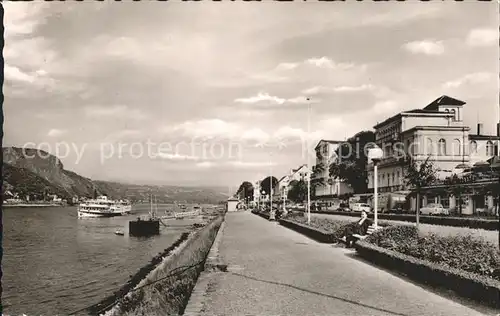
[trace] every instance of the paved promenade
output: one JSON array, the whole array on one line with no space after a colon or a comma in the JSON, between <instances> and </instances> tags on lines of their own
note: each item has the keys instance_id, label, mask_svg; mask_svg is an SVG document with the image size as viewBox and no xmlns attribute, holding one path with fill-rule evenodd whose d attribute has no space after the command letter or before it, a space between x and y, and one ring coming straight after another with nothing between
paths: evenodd
<instances>
[{"instance_id":1,"label":"paved promenade","mask_svg":"<svg viewBox=\"0 0 500 316\"><path fill-rule=\"evenodd\" d=\"M196 303L202 310L201 315L211 316L216 315L298 315L444 315L495 315L494 311L482 309L483 313L461 304L450 294L445 297L371 265L355 257L353 251L324 244L320 244L304 236L247 212L227 213L224 231L219 248L219 256L229 267L229 272L203 273L202 280L208 289L201 302Z\"/></svg>"}]
</instances>

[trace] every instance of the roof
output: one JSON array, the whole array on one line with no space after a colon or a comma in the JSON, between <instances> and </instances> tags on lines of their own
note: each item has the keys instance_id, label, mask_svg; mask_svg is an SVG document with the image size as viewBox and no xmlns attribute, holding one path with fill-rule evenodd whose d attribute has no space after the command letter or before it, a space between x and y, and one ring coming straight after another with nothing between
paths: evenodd
<instances>
[{"instance_id":1,"label":"roof","mask_svg":"<svg viewBox=\"0 0 500 316\"><path fill-rule=\"evenodd\" d=\"M446 95L442 95L442 96L438 98L429 104L423 109L426 110L432 110L437 111L440 105L452 105L461 106L465 104L466 104L466 102L456 99L450 97Z\"/></svg>"},{"instance_id":2,"label":"roof","mask_svg":"<svg viewBox=\"0 0 500 316\"><path fill-rule=\"evenodd\" d=\"M487 135L469 134L469 139L472 140L500 140L500 136Z\"/></svg>"},{"instance_id":3,"label":"roof","mask_svg":"<svg viewBox=\"0 0 500 316\"><path fill-rule=\"evenodd\" d=\"M461 106L467 103L463 101L444 95L443 95L432 102L422 109L415 109L399 113L375 125L374 129L378 128L401 117L404 113L411 114L439 114L446 115L447 113L439 111L439 105L456 105Z\"/></svg>"},{"instance_id":4,"label":"roof","mask_svg":"<svg viewBox=\"0 0 500 316\"><path fill-rule=\"evenodd\" d=\"M412 128L406 130L401 133L405 134L413 132L417 130L429 130L434 131L438 130L459 131L469 131L471 127L465 126L441 126L435 125L437 126L416 126Z\"/></svg>"},{"instance_id":5,"label":"roof","mask_svg":"<svg viewBox=\"0 0 500 316\"><path fill-rule=\"evenodd\" d=\"M453 114L440 111L429 110L421 109L412 109L414 110L404 111L393 116L379 123L372 128L376 129L400 118L404 115L407 114L436 114L442 116L453 116Z\"/></svg>"},{"instance_id":6,"label":"roof","mask_svg":"<svg viewBox=\"0 0 500 316\"><path fill-rule=\"evenodd\" d=\"M322 142L324 142L332 144L338 144L343 143L343 141L329 140L327 140L321 139L315 147L314 149L317 149Z\"/></svg>"},{"instance_id":7,"label":"roof","mask_svg":"<svg viewBox=\"0 0 500 316\"><path fill-rule=\"evenodd\" d=\"M238 201L240 200L234 197L229 197L231 198L227 199L227 201Z\"/></svg>"},{"instance_id":8,"label":"roof","mask_svg":"<svg viewBox=\"0 0 500 316\"><path fill-rule=\"evenodd\" d=\"M438 114L447 114L451 116L454 114L449 113L445 113L435 110L416 109L414 109L412 110L402 112L405 113L421 113Z\"/></svg>"},{"instance_id":9,"label":"roof","mask_svg":"<svg viewBox=\"0 0 500 316\"><path fill-rule=\"evenodd\" d=\"M287 177L289 176L286 175L282 177L277 181L280 182L286 178Z\"/></svg>"},{"instance_id":10,"label":"roof","mask_svg":"<svg viewBox=\"0 0 500 316\"><path fill-rule=\"evenodd\" d=\"M308 165L306 164L301 165L300 167L296 169L292 169L292 174L298 171L304 167Z\"/></svg>"}]
</instances>

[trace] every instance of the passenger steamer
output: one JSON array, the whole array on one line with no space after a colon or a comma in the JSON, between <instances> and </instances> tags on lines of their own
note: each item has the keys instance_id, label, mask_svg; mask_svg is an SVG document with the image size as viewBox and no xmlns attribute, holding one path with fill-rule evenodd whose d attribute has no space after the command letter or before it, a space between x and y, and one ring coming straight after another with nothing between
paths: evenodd
<instances>
[{"instance_id":1,"label":"passenger steamer","mask_svg":"<svg viewBox=\"0 0 500 316\"><path fill-rule=\"evenodd\" d=\"M91 217L108 217L121 216L130 213L131 209L130 203L126 201L121 201L117 202L109 199L105 196L101 196L96 199L86 201L80 204L78 210L78 218Z\"/></svg>"}]
</instances>

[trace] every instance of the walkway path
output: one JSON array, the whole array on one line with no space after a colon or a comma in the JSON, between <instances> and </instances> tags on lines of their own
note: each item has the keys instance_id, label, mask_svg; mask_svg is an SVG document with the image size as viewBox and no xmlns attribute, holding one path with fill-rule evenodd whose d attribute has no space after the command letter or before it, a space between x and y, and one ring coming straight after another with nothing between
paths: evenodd
<instances>
[{"instance_id":1,"label":"walkway path","mask_svg":"<svg viewBox=\"0 0 500 316\"><path fill-rule=\"evenodd\" d=\"M351 250L318 243L306 237L279 225L265 220L248 212L227 213L225 227L219 249L221 259L229 266L229 272L203 273L202 278L209 288L202 303L197 303L197 306L204 306L201 315L298 315L444 315L486 315L460 304L456 299L446 298L369 264L356 258ZM487 315L495 315L489 309Z\"/></svg>"}]
</instances>

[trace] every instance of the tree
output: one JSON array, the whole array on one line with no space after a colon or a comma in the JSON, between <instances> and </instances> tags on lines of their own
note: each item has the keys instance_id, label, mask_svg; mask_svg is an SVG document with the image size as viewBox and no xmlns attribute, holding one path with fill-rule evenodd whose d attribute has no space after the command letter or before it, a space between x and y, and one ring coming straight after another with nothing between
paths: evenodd
<instances>
[{"instance_id":1,"label":"tree","mask_svg":"<svg viewBox=\"0 0 500 316\"><path fill-rule=\"evenodd\" d=\"M316 196L316 191L317 187L325 185L325 182L323 176L322 178L322 174L325 169L323 165L324 164L316 164L318 165L314 166L312 171L311 178L311 183L310 181L313 196Z\"/></svg>"},{"instance_id":2,"label":"tree","mask_svg":"<svg viewBox=\"0 0 500 316\"><path fill-rule=\"evenodd\" d=\"M429 160L430 156L422 163L418 164L410 156L407 160L408 165L406 169L405 179L405 183L407 187L414 189L413 193L416 197L416 222L417 230L419 225L420 203L420 196L422 188L428 186L432 184L436 181L437 177L437 171Z\"/></svg>"},{"instance_id":3,"label":"tree","mask_svg":"<svg viewBox=\"0 0 500 316\"><path fill-rule=\"evenodd\" d=\"M243 193L243 197L245 200L246 201L252 201L253 199L254 189L253 184L247 181L244 181L240 186L237 192L237 195L239 195L242 193Z\"/></svg>"},{"instance_id":4,"label":"tree","mask_svg":"<svg viewBox=\"0 0 500 316\"><path fill-rule=\"evenodd\" d=\"M466 181L463 180L465 179L460 179L455 173L454 175L446 179L445 182L448 186L448 193L454 196L454 197L458 197L458 205L459 215L462 215L462 206L464 201L463 200L462 196L466 193L468 192L467 186L464 185Z\"/></svg>"},{"instance_id":5,"label":"tree","mask_svg":"<svg viewBox=\"0 0 500 316\"><path fill-rule=\"evenodd\" d=\"M336 151L336 154L338 158L336 163L332 163L329 167L329 172L330 176L345 181L353 189L354 193L364 193L368 190L367 177L368 179L367 168L367 161L368 163L367 153L368 145L375 142L375 134L371 131L363 131L358 133L339 146Z\"/></svg>"},{"instance_id":6,"label":"tree","mask_svg":"<svg viewBox=\"0 0 500 316\"><path fill-rule=\"evenodd\" d=\"M270 176L268 176L261 181L261 190L264 191L264 194L269 195L271 191L271 185L272 183L272 188L274 188L278 182L278 179L274 177Z\"/></svg>"},{"instance_id":7,"label":"tree","mask_svg":"<svg viewBox=\"0 0 500 316\"><path fill-rule=\"evenodd\" d=\"M294 180L290 182L290 189L288 192L288 199L296 203L300 203L304 201L307 197L307 185L305 181L303 180Z\"/></svg>"}]
</instances>

